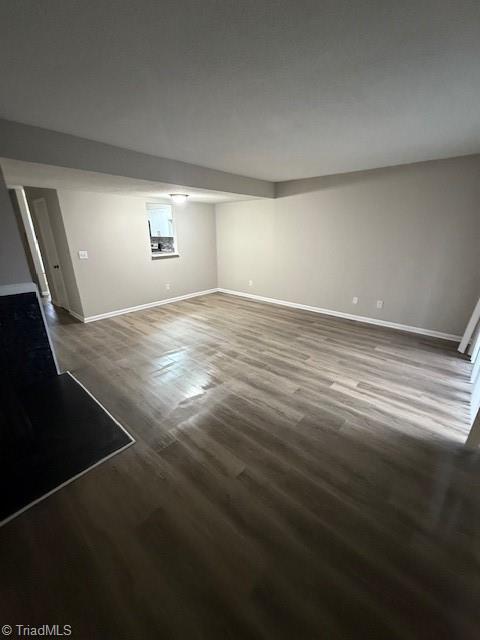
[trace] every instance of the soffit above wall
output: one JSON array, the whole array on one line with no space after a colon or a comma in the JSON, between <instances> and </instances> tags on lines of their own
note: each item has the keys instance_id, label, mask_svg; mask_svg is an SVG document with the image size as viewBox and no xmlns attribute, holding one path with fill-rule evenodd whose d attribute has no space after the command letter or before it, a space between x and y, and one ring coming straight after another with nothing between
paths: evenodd
<instances>
[{"instance_id":1,"label":"soffit above wall","mask_svg":"<svg viewBox=\"0 0 480 640\"><path fill-rule=\"evenodd\" d=\"M190 202L217 203L250 199L249 196L203 189L188 188L181 185L147 181L93 172L20 161L4 158L0 158L0 164L8 187L23 186L120 194L149 198L158 198L170 201L169 194L176 192L188 193Z\"/></svg>"},{"instance_id":2,"label":"soffit above wall","mask_svg":"<svg viewBox=\"0 0 480 640\"><path fill-rule=\"evenodd\" d=\"M224 192L259 197L274 197L274 184L270 182L210 169L205 167L141 153L91 140L19 123L0 119L0 157L21 161L92 172L171 185L179 185L193 189Z\"/></svg>"}]
</instances>

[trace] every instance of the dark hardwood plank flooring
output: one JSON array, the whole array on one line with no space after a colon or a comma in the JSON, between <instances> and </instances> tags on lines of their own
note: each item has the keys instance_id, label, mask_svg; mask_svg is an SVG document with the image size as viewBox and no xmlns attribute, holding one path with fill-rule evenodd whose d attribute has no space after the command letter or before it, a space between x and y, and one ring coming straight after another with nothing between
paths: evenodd
<instances>
[{"instance_id":1,"label":"dark hardwood plank flooring","mask_svg":"<svg viewBox=\"0 0 480 640\"><path fill-rule=\"evenodd\" d=\"M0 529L1 576L0 623L72 624L74 638L182 638L299 638L477 639L480 634L480 456L462 447L468 432L470 364L447 342L222 295L218 294L83 325L49 308L49 320L60 364L74 373L136 439L138 443Z\"/></svg>"}]
</instances>

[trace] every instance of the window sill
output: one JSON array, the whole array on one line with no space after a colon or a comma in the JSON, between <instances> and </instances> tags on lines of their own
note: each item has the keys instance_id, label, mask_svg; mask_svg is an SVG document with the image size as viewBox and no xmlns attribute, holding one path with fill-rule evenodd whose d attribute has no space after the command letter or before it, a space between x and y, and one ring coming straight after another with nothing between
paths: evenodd
<instances>
[{"instance_id":1,"label":"window sill","mask_svg":"<svg viewBox=\"0 0 480 640\"><path fill-rule=\"evenodd\" d=\"M168 258L180 257L180 253L161 253L159 254L151 254L151 259L154 260Z\"/></svg>"}]
</instances>

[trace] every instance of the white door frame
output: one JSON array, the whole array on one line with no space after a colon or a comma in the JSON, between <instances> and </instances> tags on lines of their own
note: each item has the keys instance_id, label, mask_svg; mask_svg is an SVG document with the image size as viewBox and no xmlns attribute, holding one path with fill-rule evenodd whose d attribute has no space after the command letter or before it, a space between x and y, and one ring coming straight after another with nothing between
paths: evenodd
<instances>
[{"instance_id":1,"label":"white door frame","mask_svg":"<svg viewBox=\"0 0 480 640\"><path fill-rule=\"evenodd\" d=\"M49 293L48 284L40 251L37 241L28 205L23 187L14 187L14 188L26 238L38 282L39 290L41 295L46 297Z\"/></svg>"},{"instance_id":2,"label":"white door frame","mask_svg":"<svg viewBox=\"0 0 480 640\"><path fill-rule=\"evenodd\" d=\"M480 298L479 298L473 311L468 323L461 341L458 348L458 352L464 353L468 346L470 342L478 322L480 321Z\"/></svg>"}]
</instances>

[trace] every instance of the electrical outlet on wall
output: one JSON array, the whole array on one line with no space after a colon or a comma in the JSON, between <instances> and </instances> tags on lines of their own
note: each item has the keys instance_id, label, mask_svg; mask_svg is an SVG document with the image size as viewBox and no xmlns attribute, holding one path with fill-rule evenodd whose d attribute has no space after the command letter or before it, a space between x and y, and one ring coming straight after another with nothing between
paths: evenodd
<instances>
[{"instance_id":1,"label":"electrical outlet on wall","mask_svg":"<svg viewBox=\"0 0 480 640\"><path fill-rule=\"evenodd\" d=\"M165 288L167 291L171 289L171 285L170 283L166 283L165 286Z\"/></svg>"},{"instance_id":2,"label":"electrical outlet on wall","mask_svg":"<svg viewBox=\"0 0 480 640\"><path fill-rule=\"evenodd\" d=\"M84 250L79 250L78 253L79 259L85 260L83 259L88 259L88 251Z\"/></svg>"},{"instance_id":3,"label":"electrical outlet on wall","mask_svg":"<svg viewBox=\"0 0 480 640\"><path fill-rule=\"evenodd\" d=\"M248 286L251 287L253 286L253 280L250 279L248 282Z\"/></svg>"},{"instance_id":4,"label":"electrical outlet on wall","mask_svg":"<svg viewBox=\"0 0 480 640\"><path fill-rule=\"evenodd\" d=\"M354 304L354 305L358 304L359 298L356 296L355 295L352 299L352 304Z\"/></svg>"},{"instance_id":5,"label":"electrical outlet on wall","mask_svg":"<svg viewBox=\"0 0 480 640\"><path fill-rule=\"evenodd\" d=\"M384 304L383 300L377 300L376 305L377 309L381 309L383 308L383 304Z\"/></svg>"}]
</instances>

